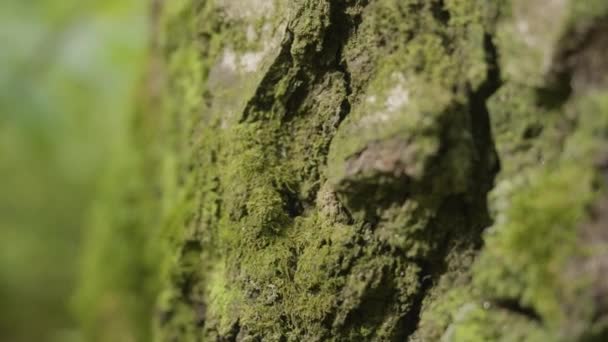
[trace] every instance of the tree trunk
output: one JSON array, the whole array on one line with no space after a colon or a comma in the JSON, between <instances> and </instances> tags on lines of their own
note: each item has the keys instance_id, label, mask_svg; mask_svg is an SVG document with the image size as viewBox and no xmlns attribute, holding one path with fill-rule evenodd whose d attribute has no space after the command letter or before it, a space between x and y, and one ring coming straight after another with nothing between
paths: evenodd
<instances>
[{"instance_id":1,"label":"tree trunk","mask_svg":"<svg viewBox=\"0 0 608 342\"><path fill-rule=\"evenodd\" d=\"M155 25L157 63L152 68L149 88L135 125L138 147L131 166L111 204L106 204L92 236L87 275L82 290L90 324L98 339L179 341L586 341L608 339L608 165L608 3L604 0L500 0L165 0Z\"/></svg>"}]
</instances>

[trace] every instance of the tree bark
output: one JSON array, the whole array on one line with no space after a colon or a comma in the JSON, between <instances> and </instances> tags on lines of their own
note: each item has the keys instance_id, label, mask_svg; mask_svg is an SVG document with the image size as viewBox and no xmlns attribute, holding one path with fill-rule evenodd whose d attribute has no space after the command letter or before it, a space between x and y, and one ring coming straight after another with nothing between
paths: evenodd
<instances>
[{"instance_id":1,"label":"tree bark","mask_svg":"<svg viewBox=\"0 0 608 342\"><path fill-rule=\"evenodd\" d=\"M605 0L502 0L184 0L163 2L156 28L154 83L137 118L134 132L139 142L130 176L134 185L117 195L131 219L117 222L114 206L107 206L96 231L106 231L92 240L91 273L120 269L111 280L102 281L84 297L93 330L111 340L210 341L596 341L608 338L608 199L605 192L608 178L608 6ZM116 258L117 238L124 254Z\"/></svg>"}]
</instances>

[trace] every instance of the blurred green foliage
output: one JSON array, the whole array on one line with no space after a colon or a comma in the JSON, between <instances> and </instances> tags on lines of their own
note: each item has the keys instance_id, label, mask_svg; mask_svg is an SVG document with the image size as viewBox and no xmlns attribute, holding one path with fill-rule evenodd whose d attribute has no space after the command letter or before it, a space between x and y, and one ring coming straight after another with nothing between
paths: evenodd
<instances>
[{"instance_id":1,"label":"blurred green foliage","mask_svg":"<svg viewBox=\"0 0 608 342\"><path fill-rule=\"evenodd\" d=\"M80 341L70 307L79 260L81 238L89 207L99 189L99 177L128 153L127 131L134 101L136 84L140 78L146 47L147 6L144 0L96 0L92 1L62 0L33 1L5 0L0 3L0 281L0 341Z\"/></svg>"}]
</instances>

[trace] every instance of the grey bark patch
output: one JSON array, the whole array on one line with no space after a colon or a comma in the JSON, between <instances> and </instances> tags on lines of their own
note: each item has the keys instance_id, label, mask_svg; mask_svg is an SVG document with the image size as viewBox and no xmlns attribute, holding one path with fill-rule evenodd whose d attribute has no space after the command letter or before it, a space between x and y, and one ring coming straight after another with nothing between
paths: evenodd
<instances>
[{"instance_id":1,"label":"grey bark patch","mask_svg":"<svg viewBox=\"0 0 608 342\"><path fill-rule=\"evenodd\" d=\"M418 176L418 171L419 152L416 145L406 139L397 138L386 141L372 143L356 156L349 158L346 162L346 177L355 177L358 175L378 173L396 177L413 177Z\"/></svg>"}]
</instances>

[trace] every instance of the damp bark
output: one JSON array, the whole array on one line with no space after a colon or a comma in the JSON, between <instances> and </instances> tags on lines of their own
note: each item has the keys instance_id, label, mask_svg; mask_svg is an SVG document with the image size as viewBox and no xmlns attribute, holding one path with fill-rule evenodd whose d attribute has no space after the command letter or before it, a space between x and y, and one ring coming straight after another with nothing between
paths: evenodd
<instances>
[{"instance_id":1,"label":"damp bark","mask_svg":"<svg viewBox=\"0 0 608 342\"><path fill-rule=\"evenodd\" d=\"M83 279L82 302L92 340L133 341L589 341L608 339L608 290L599 272L607 267L608 238L600 230L605 221L608 96L608 5L603 1L581 1L381 0L185 0L154 2L152 60L132 130L137 153L130 175L116 184L118 199L101 206L95 244L88 256L103 278L105 268L124 270L110 273L124 281L93 287L90 279ZM125 250L116 255L117 238Z\"/></svg>"}]
</instances>

